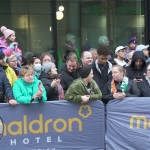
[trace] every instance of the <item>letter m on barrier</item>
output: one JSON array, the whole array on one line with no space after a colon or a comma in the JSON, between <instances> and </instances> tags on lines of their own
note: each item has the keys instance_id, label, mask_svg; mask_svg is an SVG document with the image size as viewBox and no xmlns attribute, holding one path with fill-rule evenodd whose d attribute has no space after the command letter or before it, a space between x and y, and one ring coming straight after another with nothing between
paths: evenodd
<instances>
[{"instance_id":1,"label":"letter m on barrier","mask_svg":"<svg viewBox=\"0 0 150 150\"><path fill-rule=\"evenodd\" d=\"M130 119L130 128L133 128L133 123L135 118L137 125L138 130L140 127L141 119L144 123L143 124L144 129L148 128L147 127L147 118L144 116L132 116Z\"/></svg>"}]
</instances>

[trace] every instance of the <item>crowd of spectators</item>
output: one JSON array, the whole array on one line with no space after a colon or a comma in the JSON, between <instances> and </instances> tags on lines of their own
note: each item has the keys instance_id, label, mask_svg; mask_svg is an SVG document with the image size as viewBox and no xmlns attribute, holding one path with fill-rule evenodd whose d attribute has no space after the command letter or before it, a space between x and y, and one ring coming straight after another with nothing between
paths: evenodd
<instances>
[{"instance_id":1,"label":"crowd of spectators","mask_svg":"<svg viewBox=\"0 0 150 150\"><path fill-rule=\"evenodd\" d=\"M118 46L115 51L115 56L113 56L112 51L109 46L109 41L107 37L103 36L98 40L99 44L98 49L92 48L88 51L83 51L79 59L79 51L77 57L77 52L73 50L65 54L65 60L59 72L57 70L53 56L47 52L43 52L40 56L31 56L28 64L21 51L18 44L15 40L15 32L3 26L0 31L5 35L0 38L0 103L4 103L8 102L12 105L16 105L17 103L26 104L30 104L33 102L41 102L59 100L67 100L75 102L79 102L83 104L91 100L102 100L106 104L111 100L116 99L121 100L126 97L150 97L150 74L149 53L148 49L149 45L146 46L142 44L137 45L135 37L131 37L129 41L128 46Z\"/></svg>"}]
</instances>

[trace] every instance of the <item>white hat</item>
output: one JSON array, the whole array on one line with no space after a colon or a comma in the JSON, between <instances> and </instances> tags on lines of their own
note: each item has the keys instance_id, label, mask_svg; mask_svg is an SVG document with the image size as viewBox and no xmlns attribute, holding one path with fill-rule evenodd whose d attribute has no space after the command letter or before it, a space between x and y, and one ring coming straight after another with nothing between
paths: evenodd
<instances>
[{"instance_id":1,"label":"white hat","mask_svg":"<svg viewBox=\"0 0 150 150\"><path fill-rule=\"evenodd\" d=\"M136 51L143 51L141 50L146 49L150 46L148 45L141 45L143 44L139 45L136 47Z\"/></svg>"},{"instance_id":2,"label":"white hat","mask_svg":"<svg viewBox=\"0 0 150 150\"><path fill-rule=\"evenodd\" d=\"M124 49L126 49L126 47L122 46L118 46L115 51L115 53L116 53L121 50Z\"/></svg>"}]
</instances>

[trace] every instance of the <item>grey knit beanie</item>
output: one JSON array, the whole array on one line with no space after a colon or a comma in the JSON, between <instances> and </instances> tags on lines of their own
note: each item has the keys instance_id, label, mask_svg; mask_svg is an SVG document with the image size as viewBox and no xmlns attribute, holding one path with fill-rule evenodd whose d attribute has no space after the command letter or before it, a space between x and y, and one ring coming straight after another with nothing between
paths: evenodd
<instances>
[{"instance_id":1,"label":"grey knit beanie","mask_svg":"<svg viewBox=\"0 0 150 150\"><path fill-rule=\"evenodd\" d=\"M52 62L46 62L42 65L42 69L41 70L46 73L47 73L51 70L52 66L56 65Z\"/></svg>"}]
</instances>

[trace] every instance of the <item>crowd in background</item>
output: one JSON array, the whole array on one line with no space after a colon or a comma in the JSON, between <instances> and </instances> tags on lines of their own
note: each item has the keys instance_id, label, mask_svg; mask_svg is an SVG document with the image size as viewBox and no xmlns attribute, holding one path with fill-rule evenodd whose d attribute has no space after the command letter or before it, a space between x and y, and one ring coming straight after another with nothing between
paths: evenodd
<instances>
[{"instance_id":1,"label":"crowd in background","mask_svg":"<svg viewBox=\"0 0 150 150\"><path fill-rule=\"evenodd\" d=\"M149 53L148 49L149 45L137 44L137 38L132 36L126 46L118 46L115 50L115 56L109 46L109 39L105 36L100 36L98 40L99 46L98 48L91 48L81 53L80 56L78 49L73 45L74 41L74 38L71 34L67 35L66 52L63 59L59 59L58 62L60 68L58 72L53 55L47 52L43 52L40 56L36 56L32 55L28 61L26 59L22 54L22 52L19 48L19 44L16 42L15 31L8 29L2 25L1 30L4 36L0 37L0 103L8 102L12 105L16 105L17 103L26 104L30 104L33 102L41 102L59 100L67 100L76 102L85 103L91 100L102 100L106 105L111 100L116 99L121 100L126 97L150 97L150 74ZM70 37L72 38L72 42L68 42Z\"/></svg>"}]
</instances>

